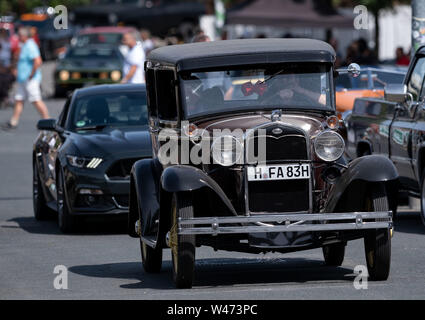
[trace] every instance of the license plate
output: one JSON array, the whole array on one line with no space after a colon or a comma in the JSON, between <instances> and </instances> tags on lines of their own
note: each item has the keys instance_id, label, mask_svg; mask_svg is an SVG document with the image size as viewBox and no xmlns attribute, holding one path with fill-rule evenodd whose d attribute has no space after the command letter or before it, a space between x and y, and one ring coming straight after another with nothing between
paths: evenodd
<instances>
[{"instance_id":1,"label":"license plate","mask_svg":"<svg viewBox=\"0 0 425 320\"><path fill-rule=\"evenodd\" d=\"M248 167L247 173L248 175L248 181L258 181L281 180L306 179L310 178L310 164L288 164L286 165L264 165L252 167Z\"/></svg>"}]
</instances>

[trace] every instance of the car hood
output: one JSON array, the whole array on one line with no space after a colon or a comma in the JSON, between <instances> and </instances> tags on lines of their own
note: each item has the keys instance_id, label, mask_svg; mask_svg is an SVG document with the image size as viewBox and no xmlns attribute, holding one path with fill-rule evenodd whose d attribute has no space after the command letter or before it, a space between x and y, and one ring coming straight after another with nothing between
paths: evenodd
<instances>
[{"instance_id":1,"label":"car hood","mask_svg":"<svg viewBox=\"0 0 425 320\"><path fill-rule=\"evenodd\" d=\"M150 134L148 130L141 130L140 127L128 127L122 128L112 127L108 127L99 132L95 131L90 131L74 133L73 136L75 146L80 152L80 156L86 156L111 158L124 157L150 157L152 152Z\"/></svg>"},{"instance_id":2,"label":"car hood","mask_svg":"<svg viewBox=\"0 0 425 320\"><path fill-rule=\"evenodd\" d=\"M238 129L242 129L243 131L270 123L272 123L270 119L271 113L263 113L265 114L238 115L234 115L213 120L195 123L199 128L208 130L211 134L215 129L220 130L228 129L232 131ZM283 112L280 121L281 124L291 126L302 129L308 136L313 136L319 132L322 128L322 124L326 117L322 115L311 115L307 113L287 113Z\"/></svg>"},{"instance_id":3,"label":"car hood","mask_svg":"<svg viewBox=\"0 0 425 320\"><path fill-rule=\"evenodd\" d=\"M113 70L118 69L116 70L121 70L122 62L117 59L110 60L106 59L69 59L65 58L59 62L57 69L59 70L63 69L72 70L77 70L98 69Z\"/></svg>"}]
</instances>

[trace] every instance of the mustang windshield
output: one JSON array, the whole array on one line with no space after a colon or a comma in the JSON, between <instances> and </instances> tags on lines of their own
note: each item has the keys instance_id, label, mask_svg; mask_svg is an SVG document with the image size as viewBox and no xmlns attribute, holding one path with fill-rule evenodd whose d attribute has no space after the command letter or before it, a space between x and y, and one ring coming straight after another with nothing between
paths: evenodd
<instances>
[{"instance_id":1,"label":"mustang windshield","mask_svg":"<svg viewBox=\"0 0 425 320\"><path fill-rule=\"evenodd\" d=\"M231 111L245 110L272 109L281 108L333 110L333 105L330 87L330 66L323 64L302 63L302 64L291 63L265 68L202 72L189 72L181 74L182 86L182 93L187 118L201 115Z\"/></svg>"},{"instance_id":2,"label":"mustang windshield","mask_svg":"<svg viewBox=\"0 0 425 320\"><path fill-rule=\"evenodd\" d=\"M78 99L74 104L71 116L71 125L74 130L93 129L102 128L108 126L140 126L147 125L148 121L146 97L144 93L128 92L126 93L107 93L100 95L85 96Z\"/></svg>"}]
</instances>

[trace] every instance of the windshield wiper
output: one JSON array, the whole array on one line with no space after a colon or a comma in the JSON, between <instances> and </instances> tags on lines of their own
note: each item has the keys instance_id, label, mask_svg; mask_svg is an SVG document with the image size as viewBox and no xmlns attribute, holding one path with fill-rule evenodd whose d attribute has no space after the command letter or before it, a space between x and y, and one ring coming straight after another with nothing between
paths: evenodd
<instances>
[{"instance_id":1,"label":"windshield wiper","mask_svg":"<svg viewBox=\"0 0 425 320\"><path fill-rule=\"evenodd\" d=\"M76 132L77 131L94 130L99 131L103 130L106 126L109 126L106 124L100 124L102 125L88 126L84 127L80 127L76 128Z\"/></svg>"},{"instance_id":2,"label":"windshield wiper","mask_svg":"<svg viewBox=\"0 0 425 320\"><path fill-rule=\"evenodd\" d=\"M266 79L265 79L259 83L265 83L273 78L278 75L284 72L285 70L286 69L281 69L281 70L271 75Z\"/></svg>"}]
</instances>

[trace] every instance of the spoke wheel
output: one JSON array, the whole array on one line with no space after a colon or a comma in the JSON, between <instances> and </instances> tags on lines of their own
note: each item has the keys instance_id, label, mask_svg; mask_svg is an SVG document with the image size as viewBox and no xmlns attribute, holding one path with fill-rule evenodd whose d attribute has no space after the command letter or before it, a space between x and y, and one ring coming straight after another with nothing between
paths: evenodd
<instances>
[{"instance_id":1,"label":"spoke wheel","mask_svg":"<svg viewBox=\"0 0 425 320\"><path fill-rule=\"evenodd\" d=\"M58 225L60 229L63 233L68 233L74 230L75 224L75 218L70 215L69 208L67 202L66 194L65 189L65 185L62 171L59 169L57 180L57 203L58 221Z\"/></svg>"},{"instance_id":2,"label":"spoke wheel","mask_svg":"<svg viewBox=\"0 0 425 320\"><path fill-rule=\"evenodd\" d=\"M170 235L169 242L172 254L173 274L173 279L177 288L192 288L195 260L195 235L178 235L177 231L178 227L177 223L179 217L184 218L193 218L193 208L191 194L187 193L180 193L178 194L174 194L172 200L172 226L170 230Z\"/></svg>"},{"instance_id":3,"label":"spoke wheel","mask_svg":"<svg viewBox=\"0 0 425 320\"><path fill-rule=\"evenodd\" d=\"M33 166L33 204L34 216L36 220L45 220L48 218L49 214L49 209L46 204L46 202L42 188L41 182L38 171L36 163L34 161Z\"/></svg>"},{"instance_id":4,"label":"spoke wheel","mask_svg":"<svg viewBox=\"0 0 425 320\"><path fill-rule=\"evenodd\" d=\"M368 231L364 239L365 251L367 266L370 279L376 281L385 280L388 278L390 270L391 254L391 237L389 229L381 229L377 230L372 230ZM370 194L366 202L366 211L388 211L389 206L384 184L377 184L372 187Z\"/></svg>"}]
</instances>

